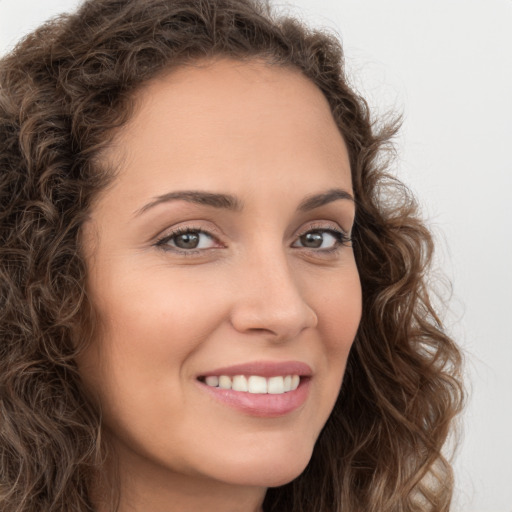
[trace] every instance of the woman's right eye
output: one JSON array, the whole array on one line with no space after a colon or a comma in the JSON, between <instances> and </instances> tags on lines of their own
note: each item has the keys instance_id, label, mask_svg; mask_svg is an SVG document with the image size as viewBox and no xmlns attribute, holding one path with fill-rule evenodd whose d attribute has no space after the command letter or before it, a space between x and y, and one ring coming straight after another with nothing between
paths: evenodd
<instances>
[{"instance_id":1,"label":"woman's right eye","mask_svg":"<svg viewBox=\"0 0 512 512\"><path fill-rule=\"evenodd\" d=\"M215 238L210 234L202 229L190 228L179 228L159 239L155 245L164 249L165 250L173 250L187 254L192 254L201 250L207 249L215 247Z\"/></svg>"}]
</instances>

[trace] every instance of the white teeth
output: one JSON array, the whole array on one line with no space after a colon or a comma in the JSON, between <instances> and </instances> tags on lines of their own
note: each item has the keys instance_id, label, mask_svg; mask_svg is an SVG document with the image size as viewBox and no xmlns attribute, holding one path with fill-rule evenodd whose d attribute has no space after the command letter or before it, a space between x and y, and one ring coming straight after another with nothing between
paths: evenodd
<instances>
[{"instance_id":1,"label":"white teeth","mask_svg":"<svg viewBox=\"0 0 512 512\"><path fill-rule=\"evenodd\" d=\"M248 380L248 389L249 393L262 394L267 394L267 381L264 377L256 376L250 376Z\"/></svg>"},{"instance_id":2,"label":"white teeth","mask_svg":"<svg viewBox=\"0 0 512 512\"><path fill-rule=\"evenodd\" d=\"M231 389L232 385L231 377L222 375L222 376L219 377L219 387L223 389Z\"/></svg>"},{"instance_id":3,"label":"white teeth","mask_svg":"<svg viewBox=\"0 0 512 512\"><path fill-rule=\"evenodd\" d=\"M242 375L238 375L233 377L232 384L232 389L236 391L240 391L247 392L248 390L248 383L246 377Z\"/></svg>"},{"instance_id":4,"label":"white teeth","mask_svg":"<svg viewBox=\"0 0 512 512\"><path fill-rule=\"evenodd\" d=\"M216 376L210 376L206 377L205 381L208 386L217 387L219 384L219 378Z\"/></svg>"},{"instance_id":5,"label":"white teeth","mask_svg":"<svg viewBox=\"0 0 512 512\"><path fill-rule=\"evenodd\" d=\"M222 389L233 389L234 391L245 392L256 394L282 394L297 389L300 382L300 377L296 375L277 376L268 378L254 375L249 376L237 375L232 377L224 375L218 376L209 376L205 378L205 383L209 386L214 387L218 387Z\"/></svg>"},{"instance_id":6,"label":"white teeth","mask_svg":"<svg viewBox=\"0 0 512 512\"><path fill-rule=\"evenodd\" d=\"M277 377L273 377L268 379L268 393L271 394L280 394L284 393L284 378L279 376Z\"/></svg>"}]
</instances>

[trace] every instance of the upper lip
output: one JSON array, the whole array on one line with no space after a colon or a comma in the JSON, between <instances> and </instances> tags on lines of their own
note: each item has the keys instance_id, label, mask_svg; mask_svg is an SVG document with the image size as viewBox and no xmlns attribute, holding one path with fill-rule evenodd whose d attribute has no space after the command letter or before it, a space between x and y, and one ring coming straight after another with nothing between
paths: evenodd
<instances>
[{"instance_id":1,"label":"upper lip","mask_svg":"<svg viewBox=\"0 0 512 512\"><path fill-rule=\"evenodd\" d=\"M303 377L307 377L311 376L313 372L310 366L305 363L297 361L285 361L281 362L271 361L255 361L209 370L199 376L204 377L226 375L226 376L245 375L257 375L263 377L267 377L293 375L298 375Z\"/></svg>"}]
</instances>

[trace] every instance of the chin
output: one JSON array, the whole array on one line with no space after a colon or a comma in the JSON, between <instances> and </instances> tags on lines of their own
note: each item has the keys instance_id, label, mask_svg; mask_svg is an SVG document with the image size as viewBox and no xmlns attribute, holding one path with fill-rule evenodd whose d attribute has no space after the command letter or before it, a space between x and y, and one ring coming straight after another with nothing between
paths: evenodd
<instances>
[{"instance_id":1,"label":"chin","mask_svg":"<svg viewBox=\"0 0 512 512\"><path fill-rule=\"evenodd\" d=\"M260 451L260 457L256 458L252 457L244 457L244 461L230 461L233 463L228 465L227 461L223 461L223 466L226 473L220 478L235 485L262 487L278 487L287 484L299 476L305 469L311 459L312 449L307 449L304 442L303 446L290 449L285 452L276 453L274 456L266 457L264 455L265 450Z\"/></svg>"}]
</instances>

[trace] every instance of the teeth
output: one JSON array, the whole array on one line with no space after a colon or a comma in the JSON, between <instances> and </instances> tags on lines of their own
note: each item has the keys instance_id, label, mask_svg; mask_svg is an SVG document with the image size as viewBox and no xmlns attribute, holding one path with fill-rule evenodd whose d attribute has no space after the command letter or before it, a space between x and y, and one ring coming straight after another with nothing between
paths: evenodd
<instances>
[{"instance_id":1,"label":"teeth","mask_svg":"<svg viewBox=\"0 0 512 512\"><path fill-rule=\"evenodd\" d=\"M237 375L239 376L234 376L232 382L232 389L236 391L248 392L248 383L246 377L242 375Z\"/></svg>"},{"instance_id":2,"label":"teeth","mask_svg":"<svg viewBox=\"0 0 512 512\"><path fill-rule=\"evenodd\" d=\"M277 376L268 378L254 375L249 376L239 375L231 377L224 375L218 376L209 376L205 378L205 382L208 386L217 387L224 389L233 389L234 391L245 392L256 394L282 394L297 389L300 382L300 377L296 375Z\"/></svg>"},{"instance_id":3,"label":"teeth","mask_svg":"<svg viewBox=\"0 0 512 512\"><path fill-rule=\"evenodd\" d=\"M277 376L279 377L273 377L268 379L268 386L267 386L269 395L270 394L280 394L284 393L284 379L285 378Z\"/></svg>"},{"instance_id":4,"label":"teeth","mask_svg":"<svg viewBox=\"0 0 512 512\"><path fill-rule=\"evenodd\" d=\"M267 381L264 377L256 376L250 376L248 380L248 392L256 394L267 394Z\"/></svg>"},{"instance_id":5,"label":"teeth","mask_svg":"<svg viewBox=\"0 0 512 512\"><path fill-rule=\"evenodd\" d=\"M219 377L219 387L223 389L231 389L232 387L232 382L230 377L228 376L224 376L224 375Z\"/></svg>"},{"instance_id":6,"label":"teeth","mask_svg":"<svg viewBox=\"0 0 512 512\"><path fill-rule=\"evenodd\" d=\"M205 381L208 386L217 387L219 384L219 378L216 376L210 376L206 377Z\"/></svg>"}]
</instances>

